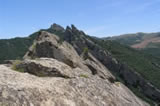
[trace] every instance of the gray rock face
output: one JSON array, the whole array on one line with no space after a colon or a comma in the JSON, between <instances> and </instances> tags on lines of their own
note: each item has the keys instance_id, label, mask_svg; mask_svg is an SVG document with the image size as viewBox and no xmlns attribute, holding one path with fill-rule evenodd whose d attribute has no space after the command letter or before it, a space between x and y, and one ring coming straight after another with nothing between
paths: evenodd
<instances>
[{"instance_id":1,"label":"gray rock face","mask_svg":"<svg viewBox=\"0 0 160 106\"><path fill-rule=\"evenodd\" d=\"M133 70L128 68L128 66L127 66L123 64L122 63L120 70L119 68L119 72L121 75L125 80L128 84L133 86L138 87L138 86L142 88L141 89L143 93L157 102L159 102L160 100L160 90L155 87L150 83L146 81L143 77L140 76L142 75L140 75Z\"/></svg>"},{"instance_id":2,"label":"gray rock face","mask_svg":"<svg viewBox=\"0 0 160 106\"><path fill-rule=\"evenodd\" d=\"M14 71L7 67L3 65L0 65L0 105L5 106L3 105L12 106L147 106L149 105L142 101L138 98L128 89L122 84L120 83L111 83L107 80L102 79L97 76L95 76L88 78L79 77L75 78L68 79L57 77L37 77L26 73L22 73Z\"/></svg>"},{"instance_id":3,"label":"gray rock face","mask_svg":"<svg viewBox=\"0 0 160 106\"><path fill-rule=\"evenodd\" d=\"M50 29L63 32L66 30L61 26L60 25L53 23L55 24L51 25Z\"/></svg>"},{"instance_id":4,"label":"gray rock face","mask_svg":"<svg viewBox=\"0 0 160 106\"><path fill-rule=\"evenodd\" d=\"M92 65L93 68L94 67L97 72L96 74L102 76L103 78L107 78L114 77L110 74L108 74L109 72L103 65L90 54L90 56L89 54L90 60L83 61L83 59L79 56L74 48L68 43L64 41L64 42L59 43L60 41L60 40L56 35L48 33L43 31L41 34L33 44L35 47L32 46L29 51L24 57L25 59L30 58L34 58L32 57L38 58L45 57L49 58L53 58L64 63L68 65L72 68L79 68L83 70L85 70L85 72L91 73L95 74L92 72L94 71L90 69ZM103 71L103 76L102 73L102 69ZM106 70L108 71L105 71Z\"/></svg>"},{"instance_id":5,"label":"gray rock face","mask_svg":"<svg viewBox=\"0 0 160 106\"><path fill-rule=\"evenodd\" d=\"M32 58L36 57L34 58L44 57L53 58L63 62L72 67L73 67L73 68L78 66L81 67L83 62L82 61L82 60L72 46L68 43L64 41L62 43L60 40L56 35L48 33L49 32L42 31L38 38L37 39L34 44L36 46L34 47L35 48L31 47L29 52L23 57L26 58Z\"/></svg>"},{"instance_id":6,"label":"gray rock face","mask_svg":"<svg viewBox=\"0 0 160 106\"><path fill-rule=\"evenodd\" d=\"M120 76L124 78L121 78L128 84L126 85L133 86L139 86L141 90L139 91L156 102L159 103L160 99L160 90L155 87L150 83L147 81L140 75L136 73L135 72L132 68L131 70L127 65L122 64L114 58L111 55L108 51L104 50L99 46L95 43L93 41L95 40L90 40L90 39L86 37L86 35L82 33L78 35L76 36L75 36L78 31L77 29L72 26L72 28L70 28L68 27L65 33L65 40L69 42L75 49L79 55L83 53L84 48L87 47L90 52L94 58L95 58L112 72L115 73ZM91 66L88 64L92 63L88 61L86 61L86 65L89 65L89 67L93 70L95 70L96 69L92 67L94 66L95 68L97 64L98 63L94 64L93 61L92 61L93 66ZM76 39L77 37L78 39L77 41ZM74 31L75 29L77 30L75 31ZM72 38L72 39L68 39L71 38ZM80 33L80 31L78 32Z\"/></svg>"},{"instance_id":7,"label":"gray rock face","mask_svg":"<svg viewBox=\"0 0 160 106\"><path fill-rule=\"evenodd\" d=\"M33 60L27 59L23 61L19 64L16 66L17 70L19 69L23 69L24 72L27 72L33 74L37 76L44 77L55 77L70 78L74 78L81 75L82 74L86 74L84 75L90 76L90 73L87 73L87 71L84 71L80 69L79 70L77 69L73 69L69 66L64 63L61 62L56 60L57 59L47 58L40 58Z\"/></svg>"},{"instance_id":8,"label":"gray rock face","mask_svg":"<svg viewBox=\"0 0 160 106\"><path fill-rule=\"evenodd\" d=\"M105 66L100 63L96 58L93 58L95 57L91 55L93 54L88 53L88 56L86 60L85 61L85 65L87 65L91 71L93 75L97 75L96 74L100 77L104 79L108 79L111 78L116 79L114 77Z\"/></svg>"}]
</instances>

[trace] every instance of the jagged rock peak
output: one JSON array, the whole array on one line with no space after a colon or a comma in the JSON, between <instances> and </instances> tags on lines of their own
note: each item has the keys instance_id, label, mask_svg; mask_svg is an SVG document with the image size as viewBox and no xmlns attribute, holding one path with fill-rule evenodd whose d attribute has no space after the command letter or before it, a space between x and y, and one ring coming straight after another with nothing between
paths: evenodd
<instances>
[{"instance_id":1,"label":"jagged rock peak","mask_svg":"<svg viewBox=\"0 0 160 106\"><path fill-rule=\"evenodd\" d=\"M71 32L76 35L84 35L86 34L82 31L76 28L75 25L71 24L71 27L69 26L66 27L66 32Z\"/></svg>"},{"instance_id":2,"label":"jagged rock peak","mask_svg":"<svg viewBox=\"0 0 160 106\"><path fill-rule=\"evenodd\" d=\"M72 30L78 30L72 23L71 26Z\"/></svg>"},{"instance_id":3,"label":"jagged rock peak","mask_svg":"<svg viewBox=\"0 0 160 106\"><path fill-rule=\"evenodd\" d=\"M66 31L72 31L72 30L70 26L67 26L66 29Z\"/></svg>"},{"instance_id":4,"label":"jagged rock peak","mask_svg":"<svg viewBox=\"0 0 160 106\"><path fill-rule=\"evenodd\" d=\"M65 29L63 27L55 23L51 25L50 29L52 29L58 31L63 31L64 33Z\"/></svg>"}]
</instances>

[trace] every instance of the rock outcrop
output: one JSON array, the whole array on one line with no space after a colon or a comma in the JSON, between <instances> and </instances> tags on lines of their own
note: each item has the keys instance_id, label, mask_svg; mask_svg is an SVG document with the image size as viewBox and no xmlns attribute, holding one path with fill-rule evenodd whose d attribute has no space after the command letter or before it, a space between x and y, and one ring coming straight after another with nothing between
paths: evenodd
<instances>
[{"instance_id":1,"label":"rock outcrop","mask_svg":"<svg viewBox=\"0 0 160 106\"><path fill-rule=\"evenodd\" d=\"M116 74L122 78L126 84L126 85L135 87L136 88L135 86L138 86L140 90L138 91L140 92L144 95L156 102L159 103L160 101L160 90L158 89L145 79L139 74L135 71L127 66L126 64L121 63L111 55L108 51L104 50L101 46L97 45L96 42L94 42L96 38L95 39L90 37L83 33L73 26L71 27L72 28L68 27L65 32L64 39L72 45L75 49L79 55L83 53L84 49L85 48L87 47L90 52L94 58L95 58L100 62L97 62L103 64L103 66L107 67L110 71L111 72ZM77 29L76 30L76 31L73 30ZM71 38L73 39L68 39ZM94 66L96 66L95 64ZM75 36L76 35L78 36Z\"/></svg>"},{"instance_id":2,"label":"rock outcrop","mask_svg":"<svg viewBox=\"0 0 160 106\"><path fill-rule=\"evenodd\" d=\"M68 43L64 41L61 41L56 35L48 33L49 32L42 31L38 38L37 39L34 43L34 44L30 49L28 53L23 57L26 58L35 58L44 57L53 58L63 62L74 68L74 67L79 66L83 65L82 64L82 60L78 55L77 53L72 46Z\"/></svg>"},{"instance_id":3,"label":"rock outcrop","mask_svg":"<svg viewBox=\"0 0 160 106\"><path fill-rule=\"evenodd\" d=\"M19 64L16 67L17 70L23 70L23 72L27 72L33 74L37 76L44 77L48 76L49 77L58 77L69 78L73 78L77 76L77 74L75 75L73 75L77 72L74 70L69 66L61 62L56 60L57 59L47 58L38 58L40 59L31 60L27 59L23 61ZM85 75L89 76L89 72L88 74L87 72L80 69L80 71L78 70L79 75L82 74L87 74Z\"/></svg>"},{"instance_id":4,"label":"rock outcrop","mask_svg":"<svg viewBox=\"0 0 160 106\"><path fill-rule=\"evenodd\" d=\"M116 81L115 77L111 74L107 68L98 60L92 52L96 49L97 51L100 50L94 47L93 50L83 50L86 46L79 48L80 51L77 51L79 46L75 43L74 47L66 41L62 41L56 35L48 33L49 32L42 31L37 38L34 43L24 57L24 60L23 60L14 66L14 70L8 65L0 65L0 105L19 106L149 106L148 104L137 97L126 87L121 83ZM72 25L72 29L65 33L82 34L83 38L83 32L79 31ZM88 46L93 46L89 43L94 43L89 41ZM21 70L23 73L17 71Z\"/></svg>"},{"instance_id":5,"label":"rock outcrop","mask_svg":"<svg viewBox=\"0 0 160 106\"><path fill-rule=\"evenodd\" d=\"M105 71L108 70L96 59L91 55L93 54L87 53L89 54L87 59L84 62L83 57L79 56L75 49L68 43L65 41L60 41L60 40L56 35L48 33L49 32L42 31L41 33L29 50L24 57L24 59L29 59L45 57L49 58L53 58L64 63L68 65L72 68L79 68L83 70L85 70L85 72L91 73L95 75L98 75L104 78L108 78L113 77L114 80L114 78L109 71ZM95 73L92 71L94 70L98 71Z\"/></svg>"},{"instance_id":6,"label":"rock outcrop","mask_svg":"<svg viewBox=\"0 0 160 106\"><path fill-rule=\"evenodd\" d=\"M55 23L52 25L51 25L50 29L53 30L63 32L66 30L61 26Z\"/></svg>"},{"instance_id":7,"label":"rock outcrop","mask_svg":"<svg viewBox=\"0 0 160 106\"><path fill-rule=\"evenodd\" d=\"M61 77L39 77L31 75L27 73L22 73L14 71L7 67L3 65L0 65L0 105L5 106L3 105L12 106L148 106L148 104L142 101L138 98L127 88L122 84L120 83L111 83L107 80L102 79L97 76L93 76L89 78L84 77L82 76L74 78L66 78L68 79ZM44 60L44 64L46 64Z\"/></svg>"}]
</instances>

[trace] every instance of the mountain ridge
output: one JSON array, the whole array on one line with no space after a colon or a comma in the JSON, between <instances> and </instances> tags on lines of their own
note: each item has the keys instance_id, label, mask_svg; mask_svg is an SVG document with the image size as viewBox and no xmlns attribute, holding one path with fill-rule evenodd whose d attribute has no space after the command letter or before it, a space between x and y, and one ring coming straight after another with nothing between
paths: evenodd
<instances>
[{"instance_id":1,"label":"mountain ridge","mask_svg":"<svg viewBox=\"0 0 160 106\"><path fill-rule=\"evenodd\" d=\"M56 34L57 35L60 37L60 41L59 42L60 44L64 42L62 41L66 41L72 45L78 54L78 55L83 54L89 50L93 56L99 60L105 66L118 78L126 83L127 86L131 86L130 88L131 90L131 87L137 90L140 86L140 89L143 91L135 91L137 92L143 95L144 96L140 96L144 99L145 98L148 103L150 100L148 101L148 98L158 103L159 99L159 91L153 90L155 89L150 82L151 82L153 81L150 79L146 82L146 77L144 81L142 76L138 77L140 76L137 77L137 74L131 73L133 72L137 70L138 69L133 69L136 67L134 65L130 65L128 69L128 62L133 63L132 61L126 61L125 59L119 58L119 56L116 52L121 55L119 48L124 49L123 55L131 57L127 52L132 52L136 54L133 54L133 56L138 54L140 56L138 52L117 43L112 42L108 41L102 40L98 38L91 37L87 35L82 31L78 30L74 25L71 25L71 27L67 26L65 30L63 28L56 24L54 24L48 29L43 29L29 36L31 37L28 38L32 38L29 40L32 41L27 47L29 48L32 45L32 47L35 48L35 45L33 45L32 44L34 40L35 38L36 40L39 34L40 36L42 32L45 31ZM129 80L130 79L126 76L131 75L132 77L132 74L136 76L133 76L134 81L133 79ZM147 66L148 64L155 69L154 65L152 66L148 62L145 62ZM145 87L147 87L151 92L148 94ZM94 74L94 69L89 64L88 68L89 66L93 71ZM141 74L142 75L148 75L144 73L145 68ZM26 49L23 55L26 53L28 49ZM136 82L138 82L143 82L140 84ZM142 58L140 59L145 59L146 58ZM126 62L124 65L123 62ZM124 76L121 79L120 77ZM117 51L115 50L113 49L117 49ZM7 59L11 59L13 58L9 58ZM23 56L20 58L22 59ZM139 61L140 62L142 60L139 60ZM119 47L116 46L119 45ZM0 50L4 50L2 49L0 49ZM136 87L137 85L138 87L138 88ZM140 69L139 67L137 68ZM146 83L148 83L149 81L149 84ZM135 87L133 86L136 85ZM145 96L147 95L148 97Z\"/></svg>"},{"instance_id":2,"label":"mountain ridge","mask_svg":"<svg viewBox=\"0 0 160 106\"><path fill-rule=\"evenodd\" d=\"M75 48L80 42L76 43L73 39L78 40L77 38L67 39L67 40L72 42L70 43L65 40L61 41L60 42L60 38L56 35L45 31L41 31L38 35L34 42L22 60L17 61L17 59L10 64L0 65L0 90L1 88L0 103L2 105L10 105L14 106L21 105L28 106L32 105L37 106L43 105L48 106L108 106L112 105L121 106L129 105L136 106L149 106L149 104L143 101L139 98L134 95L131 91L120 82L116 81L115 77L111 73L92 53L91 48L86 49L78 54ZM80 31L71 28L71 30L67 31L68 37L71 33L70 37L75 34L80 34ZM85 44L91 44L91 42L87 42L90 40L85 39L86 41L80 43ZM84 41L84 37L82 34L79 39ZM77 45L73 47L71 44ZM108 54L105 55L108 56Z\"/></svg>"},{"instance_id":3,"label":"mountain ridge","mask_svg":"<svg viewBox=\"0 0 160 106\"><path fill-rule=\"evenodd\" d=\"M160 32L157 32L153 33L140 33L126 34L118 36L106 38L103 38L107 40L112 40L120 42L122 44L129 46L133 48L138 49L142 51L147 52L150 54L158 57L160 52Z\"/></svg>"}]
</instances>

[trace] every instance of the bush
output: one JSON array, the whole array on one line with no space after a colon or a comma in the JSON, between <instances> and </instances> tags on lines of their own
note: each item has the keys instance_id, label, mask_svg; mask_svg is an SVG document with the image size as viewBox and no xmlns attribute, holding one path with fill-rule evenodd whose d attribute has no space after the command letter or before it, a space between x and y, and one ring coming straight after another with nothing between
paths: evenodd
<instances>
[{"instance_id":1,"label":"bush","mask_svg":"<svg viewBox=\"0 0 160 106\"><path fill-rule=\"evenodd\" d=\"M89 50L86 46L83 50L82 55L85 60L88 58L88 54Z\"/></svg>"},{"instance_id":2,"label":"bush","mask_svg":"<svg viewBox=\"0 0 160 106\"><path fill-rule=\"evenodd\" d=\"M86 47L83 49L83 53L85 54L88 54L89 49Z\"/></svg>"},{"instance_id":3,"label":"bush","mask_svg":"<svg viewBox=\"0 0 160 106\"><path fill-rule=\"evenodd\" d=\"M22 61L20 60L15 60L12 65L11 69L12 69L19 72L25 72L23 68L17 68L18 65L22 63Z\"/></svg>"},{"instance_id":4,"label":"bush","mask_svg":"<svg viewBox=\"0 0 160 106\"><path fill-rule=\"evenodd\" d=\"M36 47L36 43L33 43L32 47L31 45L31 49L35 49Z\"/></svg>"}]
</instances>

